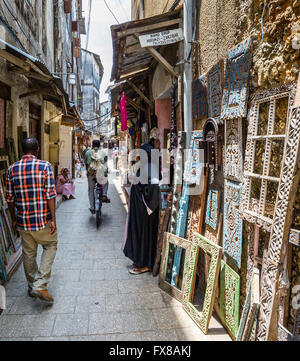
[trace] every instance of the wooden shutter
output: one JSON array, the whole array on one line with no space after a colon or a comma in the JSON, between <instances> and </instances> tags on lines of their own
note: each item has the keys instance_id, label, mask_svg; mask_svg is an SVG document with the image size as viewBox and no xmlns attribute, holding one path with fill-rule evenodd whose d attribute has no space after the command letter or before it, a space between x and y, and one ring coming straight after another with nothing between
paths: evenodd
<instances>
[{"instance_id":1,"label":"wooden shutter","mask_svg":"<svg viewBox=\"0 0 300 361\"><path fill-rule=\"evenodd\" d=\"M64 12L68 14L72 12L72 0L64 0Z\"/></svg>"}]
</instances>

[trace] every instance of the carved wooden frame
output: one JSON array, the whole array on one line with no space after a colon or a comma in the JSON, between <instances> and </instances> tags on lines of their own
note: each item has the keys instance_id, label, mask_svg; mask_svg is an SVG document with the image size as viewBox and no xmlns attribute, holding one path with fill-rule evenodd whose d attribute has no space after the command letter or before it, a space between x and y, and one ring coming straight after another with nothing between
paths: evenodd
<instances>
[{"instance_id":1,"label":"carved wooden frame","mask_svg":"<svg viewBox=\"0 0 300 361\"><path fill-rule=\"evenodd\" d=\"M239 182L243 182L243 138L242 134L243 128L242 121L241 117L236 119L226 120L225 125L225 136L224 159L224 178Z\"/></svg>"},{"instance_id":2,"label":"carved wooden frame","mask_svg":"<svg viewBox=\"0 0 300 361\"><path fill-rule=\"evenodd\" d=\"M300 147L300 107L292 109L288 124L288 129L286 138L281 176L276 202L274 220L271 233L268 250L263 262L262 292L261 299L261 308L259 318L259 327L257 336L258 340L269 340L277 337L271 332L276 332L273 328L275 327L273 323L274 309L274 302L278 294L277 289L281 262L283 262L283 256L284 246L288 241L289 223L289 219L291 211L290 206L293 202L295 195L295 191L299 181L299 171L296 173Z\"/></svg>"},{"instance_id":3,"label":"carved wooden frame","mask_svg":"<svg viewBox=\"0 0 300 361\"><path fill-rule=\"evenodd\" d=\"M220 279L220 314L221 318L231 335L235 338L237 334L239 326L239 318L240 296L240 276L232 269L222 260L221 262Z\"/></svg>"},{"instance_id":4,"label":"carved wooden frame","mask_svg":"<svg viewBox=\"0 0 300 361\"><path fill-rule=\"evenodd\" d=\"M221 194L219 187L215 185L210 185L208 190L207 205L206 210L205 223L208 225L215 231L217 230L217 226L219 217L220 206ZM212 212L210 211L212 208L212 198L214 193L216 193L216 197L217 197L215 204L213 206L213 211L214 215L211 217Z\"/></svg>"},{"instance_id":5,"label":"carved wooden frame","mask_svg":"<svg viewBox=\"0 0 300 361\"><path fill-rule=\"evenodd\" d=\"M215 300L216 292L221 261L222 251L221 247L208 240L204 237L195 232L192 246L191 248L190 257L185 275L186 276L184 284L183 301L183 306L185 310L196 324L197 324L204 334L207 334ZM198 261L199 249L201 249L206 253L211 256L211 262L207 280L207 284L202 312L198 311L191 302L191 299L194 292L196 271Z\"/></svg>"},{"instance_id":6,"label":"carved wooden frame","mask_svg":"<svg viewBox=\"0 0 300 361\"><path fill-rule=\"evenodd\" d=\"M244 306L241 317L239 328L236 337L237 341L249 341L252 334L253 330L257 317L260 304L260 281L259 270L256 268L254 268L253 275L250 285L248 289Z\"/></svg>"},{"instance_id":7,"label":"carved wooden frame","mask_svg":"<svg viewBox=\"0 0 300 361\"><path fill-rule=\"evenodd\" d=\"M273 135L276 105L276 100L280 98L289 97L289 103L287 117L288 120L290 112L291 105L295 96L295 90L293 84L287 84L280 87L261 92L255 94L252 100L249 116L249 123L245 158L244 169L243 189L242 192L243 196L240 208L244 219L261 227L270 232L273 224L273 220L265 216L267 210L268 204L266 201L267 189L267 182L270 181L275 182L279 184L281 178L270 177L268 173L269 173L271 157L271 144L272 140L284 140L286 136L285 134L279 135ZM265 103L266 102L270 102L268 126L267 136L258 136L257 134L260 104ZM254 166L256 142L259 140L266 140L265 156L263 170L263 174L261 175L254 173ZM259 204L252 204L251 195L252 179L261 179L262 183ZM283 165L282 164L281 170L282 172Z\"/></svg>"},{"instance_id":8,"label":"carved wooden frame","mask_svg":"<svg viewBox=\"0 0 300 361\"><path fill-rule=\"evenodd\" d=\"M192 244L191 242L187 240L166 232L164 235L162 261L159 277L159 287L180 302L182 302L183 298L183 294L184 284L186 278L185 273L187 269L187 265L189 258L190 251ZM166 277L168 260L170 247L170 243L176 246L176 247L180 247L186 250L185 260L185 264L183 276L183 283L182 290L179 289L166 281Z\"/></svg>"}]
</instances>

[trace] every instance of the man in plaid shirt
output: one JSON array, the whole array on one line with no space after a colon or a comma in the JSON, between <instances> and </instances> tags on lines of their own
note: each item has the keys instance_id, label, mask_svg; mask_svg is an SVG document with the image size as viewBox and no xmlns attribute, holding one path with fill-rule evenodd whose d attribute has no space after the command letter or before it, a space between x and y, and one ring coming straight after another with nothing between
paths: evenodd
<instances>
[{"instance_id":1,"label":"man in plaid shirt","mask_svg":"<svg viewBox=\"0 0 300 361\"><path fill-rule=\"evenodd\" d=\"M6 196L13 221L13 226L19 230L22 238L24 264L24 268L29 287L28 292L29 296L38 298L48 303L52 304L54 300L48 291L47 287L50 280L52 267L56 254L57 248L56 209L56 194L54 177L52 168L50 163L36 159L39 152L39 144L37 140L33 138L28 138L23 141L23 150L25 154L21 161L17 162L8 169L6 184ZM38 244L43 247L43 253L41 263L39 269L36 260ZM17 214L14 213L16 208Z\"/></svg>"}]
</instances>

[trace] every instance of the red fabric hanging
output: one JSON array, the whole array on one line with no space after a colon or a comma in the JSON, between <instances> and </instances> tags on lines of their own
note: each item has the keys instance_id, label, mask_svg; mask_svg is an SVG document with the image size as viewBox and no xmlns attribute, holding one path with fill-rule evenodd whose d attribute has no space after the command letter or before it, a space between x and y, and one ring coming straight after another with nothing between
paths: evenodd
<instances>
[{"instance_id":1,"label":"red fabric hanging","mask_svg":"<svg viewBox=\"0 0 300 361\"><path fill-rule=\"evenodd\" d=\"M121 112L121 131L126 131L127 129L127 103L126 96L125 92L123 92L119 107L119 108Z\"/></svg>"}]
</instances>

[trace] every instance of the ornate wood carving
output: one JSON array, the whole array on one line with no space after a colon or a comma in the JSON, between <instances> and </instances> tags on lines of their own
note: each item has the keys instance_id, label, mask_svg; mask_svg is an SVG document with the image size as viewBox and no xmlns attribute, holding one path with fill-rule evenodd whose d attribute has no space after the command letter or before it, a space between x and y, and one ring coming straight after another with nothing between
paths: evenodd
<instances>
[{"instance_id":1,"label":"ornate wood carving","mask_svg":"<svg viewBox=\"0 0 300 361\"><path fill-rule=\"evenodd\" d=\"M242 244L243 236L243 222L239 211L239 207L241 200L241 193L242 185L239 183L233 182L229 180L225 180L224 195L224 235L223 239L224 249L224 254L229 257L232 262L238 267L241 267Z\"/></svg>"},{"instance_id":2,"label":"ornate wood carving","mask_svg":"<svg viewBox=\"0 0 300 361\"><path fill-rule=\"evenodd\" d=\"M157 246L156 257L153 269L153 275L155 278L158 274L161 261L161 257L162 249L163 245L164 235L167 230L169 222L171 210L171 195L168 195L167 201L167 205L164 211L161 211L161 217L159 226L158 237L158 242Z\"/></svg>"},{"instance_id":3,"label":"ornate wood carving","mask_svg":"<svg viewBox=\"0 0 300 361\"><path fill-rule=\"evenodd\" d=\"M204 165L204 150L203 131L192 131L190 152L188 156L188 160L187 165L185 171L185 181L189 184L195 184L199 185L201 181L202 174L201 170L203 169Z\"/></svg>"},{"instance_id":4,"label":"ornate wood carving","mask_svg":"<svg viewBox=\"0 0 300 361\"><path fill-rule=\"evenodd\" d=\"M219 118L221 114L224 83L224 61L220 60L217 64L212 67L207 74L208 90L208 104L209 108L208 115L211 118Z\"/></svg>"},{"instance_id":5,"label":"ornate wood carving","mask_svg":"<svg viewBox=\"0 0 300 361\"><path fill-rule=\"evenodd\" d=\"M219 129L218 124L216 120L212 118L211 118L206 121L206 122L204 126L203 131L204 140L206 144L206 149L205 160L208 166L217 171L219 168L219 157L220 151L219 146L220 148L219 139Z\"/></svg>"},{"instance_id":6,"label":"ornate wood carving","mask_svg":"<svg viewBox=\"0 0 300 361\"><path fill-rule=\"evenodd\" d=\"M192 196L190 200L190 214L191 212L190 219L190 223L188 226L187 235L187 239L191 240L192 241L193 236L195 232L200 233L201 233L200 229L201 213L201 199L203 195L201 196Z\"/></svg>"},{"instance_id":7,"label":"ornate wood carving","mask_svg":"<svg viewBox=\"0 0 300 361\"><path fill-rule=\"evenodd\" d=\"M248 289L245 303L243 309L240 323L239 328L237 334L237 341L249 341L253 333L257 318L259 307L259 302L260 294L259 289L260 283L259 270L255 267L253 274L252 280Z\"/></svg>"},{"instance_id":8,"label":"ornate wood carving","mask_svg":"<svg viewBox=\"0 0 300 361\"><path fill-rule=\"evenodd\" d=\"M290 243L299 247L300 247L300 231L295 229L291 229L290 232L289 239L289 243Z\"/></svg>"},{"instance_id":9,"label":"ornate wood carving","mask_svg":"<svg viewBox=\"0 0 300 361\"><path fill-rule=\"evenodd\" d=\"M187 223L187 219L189 204L189 200L188 187L187 183L184 183L183 188L183 189L180 201L180 208L178 214L176 231L176 235L179 237L185 237L186 227ZM172 282L171 282L173 286L178 286L178 278L180 273L180 269L182 253L182 248L180 247L175 247L174 263L172 273Z\"/></svg>"},{"instance_id":10,"label":"ornate wood carving","mask_svg":"<svg viewBox=\"0 0 300 361\"><path fill-rule=\"evenodd\" d=\"M294 337L292 333L287 330L284 326L279 323L278 326L278 341L293 341Z\"/></svg>"},{"instance_id":11,"label":"ornate wood carving","mask_svg":"<svg viewBox=\"0 0 300 361\"><path fill-rule=\"evenodd\" d=\"M222 248L216 245L199 234L194 233L193 244L191 248L190 256L185 275L185 280L183 292L183 305L185 310L197 325L199 326L203 333L207 334L212 313L219 274L222 251ZM202 312L199 312L192 303L195 284L199 249L201 249L211 257L210 267L207 280L207 284Z\"/></svg>"},{"instance_id":12,"label":"ornate wood carving","mask_svg":"<svg viewBox=\"0 0 300 361\"><path fill-rule=\"evenodd\" d=\"M179 208L180 204L179 204L181 193L181 188L183 177L183 168L184 170L183 161L183 153L185 148L186 142L186 132L179 132L178 137L178 146L176 156L175 171L174 180L173 201L171 214L170 225L170 233L176 234L177 218Z\"/></svg>"},{"instance_id":13,"label":"ornate wood carving","mask_svg":"<svg viewBox=\"0 0 300 361\"><path fill-rule=\"evenodd\" d=\"M187 262L189 261L189 257L191 245L191 242L182 238L176 236L169 233L165 233L164 236L163 250L162 259L162 263L160 271L159 281L159 285L161 289L162 289L180 302L182 302L183 296L183 291L185 279L186 279L185 274L187 267ZM176 287L172 286L167 280L167 270L169 259L170 243L179 248L185 249L186 253L185 254L185 267L183 271L184 276L183 277L183 285L181 290Z\"/></svg>"},{"instance_id":14,"label":"ornate wood carving","mask_svg":"<svg viewBox=\"0 0 300 361\"><path fill-rule=\"evenodd\" d=\"M243 178L243 150L242 143L243 145L242 130L242 118L227 120L225 123L225 143L224 158L225 162L224 167L224 177L233 181L242 182Z\"/></svg>"},{"instance_id":15,"label":"ornate wood carving","mask_svg":"<svg viewBox=\"0 0 300 361\"><path fill-rule=\"evenodd\" d=\"M299 154L300 132L300 108L292 108L286 139L280 183L276 202L274 218L267 257L264 257L263 268L262 286L261 307L259 318L258 340L264 340L276 338L273 332L273 318L277 312L273 308L273 303L279 295L277 288L280 268L280 264L283 260L283 250L288 238L289 226L289 219L291 211L290 206L293 202L298 184L299 180L299 174L295 174Z\"/></svg>"},{"instance_id":16,"label":"ornate wood carving","mask_svg":"<svg viewBox=\"0 0 300 361\"><path fill-rule=\"evenodd\" d=\"M294 328L293 333L294 337L299 341L300 341L300 308L298 308L295 312Z\"/></svg>"},{"instance_id":17,"label":"ornate wood carving","mask_svg":"<svg viewBox=\"0 0 300 361\"><path fill-rule=\"evenodd\" d=\"M204 74L198 79L192 82L192 115L193 121L202 119L208 117L208 113L207 82L207 78L206 74Z\"/></svg>"},{"instance_id":18,"label":"ornate wood carving","mask_svg":"<svg viewBox=\"0 0 300 361\"><path fill-rule=\"evenodd\" d=\"M248 39L227 52L227 57L225 81L222 110L221 119L223 120L228 119L232 119L240 117L246 117L248 96L248 83L251 60L252 46L252 40Z\"/></svg>"},{"instance_id":19,"label":"ornate wood carving","mask_svg":"<svg viewBox=\"0 0 300 361\"><path fill-rule=\"evenodd\" d=\"M284 142L286 136L284 127L281 131L275 127L276 109L276 103L284 98L288 98L289 102L287 109L286 117L288 118L290 105L295 97L294 87L289 84L266 91L260 92L255 94L252 101L249 116L249 123L246 150L244 168L243 188L242 192L243 196L241 204L242 217L250 223L254 223L270 232L272 227L274 212L274 206L268 202L268 197L274 198L274 187L279 184L282 165L277 164L272 161L272 147L276 143ZM259 199L253 200L252 192L259 192ZM277 171L276 177L272 172L276 167ZM283 123L287 119L280 119Z\"/></svg>"},{"instance_id":20,"label":"ornate wood carving","mask_svg":"<svg viewBox=\"0 0 300 361\"><path fill-rule=\"evenodd\" d=\"M210 184L208 192L207 205L205 223L210 226L210 227L216 231L217 229L218 218L220 205L220 192L218 187Z\"/></svg>"},{"instance_id":21,"label":"ornate wood carving","mask_svg":"<svg viewBox=\"0 0 300 361\"><path fill-rule=\"evenodd\" d=\"M239 325L239 316L240 294L240 276L235 272L223 261L221 262L220 281L220 309L221 317L226 327L229 331L231 335L235 338L238 331Z\"/></svg>"}]
</instances>

